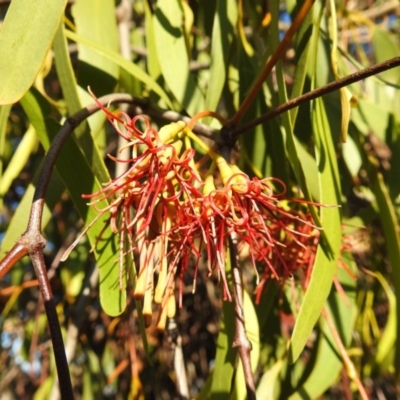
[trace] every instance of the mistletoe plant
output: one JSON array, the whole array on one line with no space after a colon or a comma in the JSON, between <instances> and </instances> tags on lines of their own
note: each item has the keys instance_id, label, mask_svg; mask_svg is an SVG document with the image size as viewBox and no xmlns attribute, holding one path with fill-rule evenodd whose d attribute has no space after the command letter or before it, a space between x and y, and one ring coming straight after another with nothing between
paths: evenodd
<instances>
[{"instance_id":1,"label":"mistletoe plant","mask_svg":"<svg viewBox=\"0 0 400 400\"><path fill-rule=\"evenodd\" d=\"M393 268L400 255L395 209L375 160L376 153L364 149L366 137L351 119L350 109L359 107L362 89L350 85L400 65L400 56L363 68L352 59L357 71L339 79L336 15L336 4L330 0L328 13L322 1L305 0L292 8L293 22L279 40L279 6L271 3L269 10L258 4L254 13L250 2L216 2L212 29L200 19L207 6L177 1L144 2L137 12L146 28L147 62L140 67L118 55L110 45L90 40L84 16L91 2L76 1L73 11L77 32L64 28L73 24L64 15L65 1L57 1L42 7L28 29L39 30L40 23L47 23L40 49L30 69L20 79L11 72L0 94L2 105L19 101L47 153L37 177L26 232L10 231L4 241L0 278L4 278L24 256L29 255L34 267L48 321L54 351L61 398L70 399L75 396L69 373L69 349L65 347L44 258L47 193L55 166L85 224L73 242L63 250L59 260L66 262L86 235L98 267L101 305L108 316L120 316L133 298L143 339L146 346L146 329L154 324L162 332L182 307L189 277L195 294L198 276L202 273L218 282L224 303L215 368L200 397L219 393L254 400L272 374L291 376L290 365L298 360L320 316L322 336L314 344L313 371L307 370L305 361L289 386L282 384L280 397L298 398L305 389L310 398L321 395L332 383L343 364L363 399L368 397L357 368L347 352L354 323L354 281L356 274L343 222L350 214L347 200L342 211L342 184L350 186L352 163L344 156L346 179L340 176L337 154L349 131L367 174L382 217L383 232L388 242L388 255ZM94 54L103 64L102 71L134 95L116 93L96 98L105 89L91 81L93 103L81 109L66 39L76 41L82 48L81 61L89 62ZM285 299L296 318L292 330L279 354L263 348L269 354L263 362L259 346L268 321L259 310L271 308L275 298ZM44 92L30 87L48 49L43 43L53 44L56 70L67 105L66 119L62 126L49 116L52 107ZM87 122L99 109L102 113L94 123L104 126L104 115L119 138L119 150L106 158L116 172L110 178L97 143L90 134ZM201 34L193 35L196 25L212 32L209 77L198 73L196 82L189 73L188 50L199 51ZM15 0L8 10L0 40L0 46L11 48L14 39L28 35L14 26L28 22L22 7L32 7L27 0ZM252 33L250 43L244 29L246 23L269 35L271 42L262 59L263 66L252 84L246 71L257 60L255 49L263 49L262 34ZM291 85L281 62L294 42L298 55ZM321 361L327 353L334 376L314 387ZM319 87L321 79L318 63L321 55L334 80ZM258 332L250 332L248 317L259 306ZM179 372L176 380L181 396L188 396L187 384ZM249 300L244 273L250 274L254 301ZM24 59L24 53L31 44L28 40L12 57ZM243 371L234 376L236 352L236 347ZM392 365L399 370L400 352L397 347ZM113 6L110 1L97 17L104 18ZM396 293L400 291L398 272L392 277ZM341 113L328 112L332 98ZM313 133L301 136L302 122ZM379 357L388 357L389 350L378 348ZM232 86L234 77L240 79L240 88ZM348 326L340 326L348 315L350 319ZM334 134L331 126L335 125L341 135ZM333 282L338 294L330 294ZM207 79L206 88L201 89L202 79ZM286 97L290 85L292 100ZM332 123L332 115L342 119ZM197 122L204 117L208 125ZM337 91L338 97L326 96ZM130 111L121 103L131 104ZM374 369L381 365L376 358Z\"/></svg>"}]
</instances>

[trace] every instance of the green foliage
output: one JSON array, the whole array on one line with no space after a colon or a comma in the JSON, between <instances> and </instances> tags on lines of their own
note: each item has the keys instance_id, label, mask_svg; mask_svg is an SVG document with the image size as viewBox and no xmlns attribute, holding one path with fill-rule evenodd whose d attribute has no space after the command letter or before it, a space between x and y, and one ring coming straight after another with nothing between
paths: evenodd
<instances>
[{"instance_id":1,"label":"green foliage","mask_svg":"<svg viewBox=\"0 0 400 400\"><path fill-rule=\"evenodd\" d=\"M12 103L18 101L29 88L38 74L45 57L50 47L56 31L62 17L66 2L66 0L58 0L54 1L50 0L44 1L39 4L35 4L27 0L16 0L10 6L0 36L1 59L0 64L0 73L2 77L2 83L0 91L0 105ZM11 66L17 66L15 69Z\"/></svg>"},{"instance_id":2,"label":"green foliage","mask_svg":"<svg viewBox=\"0 0 400 400\"><path fill-rule=\"evenodd\" d=\"M268 280L260 296L254 296L263 267L256 274L246 257L242 261L243 272L245 325L252 347L251 360L259 399L296 399L328 397L352 380L346 391L357 391L358 376L373 397L376 390L381 392L383 379L393 383L400 369L400 307L396 304L400 294L399 182L400 162L400 112L399 67L297 107L240 135L234 154L236 164L250 176L277 177L285 184L288 198L305 199L321 237L319 244L303 249L312 252L312 272L305 267L285 281ZM205 109L222 115L220 122L209 117L202 122L220 129L222 120L233 118L287 30L281 15L295 17L304 1L286 1L287 10L273 0L267 10L264 1L202 1L166 0L136 2L130 5L130 34L121 34L124 18L115 19L115 1L76 0L72 6L63 1L42 1L13 0L6 13L0 36L0 231L5 233L0 242L0 260L25 230L27 218L43 157L66 118L93 101L88 86L97 97L109 93L126 92L132 94L137 106L154 116L153 125L160 129L169 115L162 112L167 109L191 117ZM99 398L106 388L124 398L172 398L170 363L157 333L150 327L145 332L141 300L133 301L133 290L136 280L135 260L140 256L127 251L126 263L121 271L118 253L123 246L107 222L81 195L99 192L116 174L106 154L117 155L118 139L101 111L80 125L66 143L57 160L45 202L42 229L50 244L47 257L59 260L58 249L69 247L68 231L83 229L95 221L87 233L88 241L78 246L56 276L53 287L58 302L69 311L86 296L88 313L75 340L75 357L80 384L75 389L85 398ZM343 2L317 0L292 39L291 45L260 88L240 124L245 124L292 99L346 75L399 54L398 18L392 27L369 11L361 0L358 11L346 9ZM233 343L235 331L235 313L233 303L222 302L217 281L206 278L208 268L200 263L198 292L191 294L191 282L184 281L183 309L176 313L180 334L186 338L184 353L193 398L246 399L246 383ZM38 299L25 284L32 278L29 267L23 263L0 286L1 331L29 336L18 321L20 310ZM50 398L54 380L53 372L48 371L46 381L35 391L34 398ZM190 346L195 336L190 329L214 337L199 350ZM85 292L91 264L96 263L100 284ZM84 314L87 308L66 314L58 309L69 333L77 314ZM29 314L32 343L42 341L45 333L34 331L35 311ZM120 54L119 43L127 42L132 52L130 59ZM351 358L355 373L345 364L343 350ZM109 198L95 204L99 210L110 206ZM283 200L283 207L303 207ZM17 294L11 296L6 285L14 286ZM12 368L11 356L3 370ZM365 29L371 35L366 39L360 34ZM129 370L126 360L130 358L134 366ZM16 193L19 187L25 192L19 198ZM384 17L393 18L395 8ZM383 315L374 316L383 307Z\"/></svg>"}]
</instances>

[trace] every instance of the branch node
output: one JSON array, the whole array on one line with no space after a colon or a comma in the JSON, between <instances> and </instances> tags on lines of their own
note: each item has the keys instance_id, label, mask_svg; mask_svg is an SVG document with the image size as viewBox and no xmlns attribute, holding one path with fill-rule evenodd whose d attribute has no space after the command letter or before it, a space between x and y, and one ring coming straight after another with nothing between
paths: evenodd
<instances>
[{"instance_id":1,"label":"branch node","mask_svg":"<svg viewBox=\"0 0 400 400\"><path fill-rule=\"evenodd\" d=\"M68 117L65 122L64 125L67 125L74 129L79 125L80 121L78 122L75 118L71 117Z\"/></svg>"},{"instance_id":2,"label":"branch node","mask_svg":"<svg viewBox=\"0 0 400 400\"><path fill-rule=\"evenodd\" d=\"M43 249L46 246L47 242L43 235L39 231L35 230L28 230L20 237L21 238L17 241L27 249L29 253Z\"/></svg>"}]
</instances>

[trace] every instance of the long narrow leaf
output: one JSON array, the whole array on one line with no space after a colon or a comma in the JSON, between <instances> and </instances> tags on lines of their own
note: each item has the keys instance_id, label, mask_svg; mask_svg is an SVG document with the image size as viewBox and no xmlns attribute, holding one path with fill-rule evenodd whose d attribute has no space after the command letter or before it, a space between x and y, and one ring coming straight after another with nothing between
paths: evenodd
<instances>
[{"instance_id":1,"label":"long narrow leaf","mask_svg":"<svg viewBox=\"0 0 400 400\"><path fill-rule=\"evenodd\" d=\"M174 95L176 99L187 112L192 115L204 109L204 98L190 72L188 51L183 30L183 11L180 6L179 1L175 0L170 1L162 1L157 4L157 8L154 15L154 32L157 39L156 44L159 63L165 80L169 88Z\"/></svg>"},{"instance_id":2,"label":"long narrow leaf","mask_svg":"<svg viewBox=\"0 0 400 400\"><path fill-rule=\"evenodd\" d=\"M222 307L222 311L220 329L217 341L217 348L214 369L208 381L199 397L203 399L213 398L218 399L227 399L232 391L233 378L235 371L235 367L237 356L237 349L232 346L235 332L235 312L232 302L224 301ZM231 280L231 268L230 257L227 257L226 266L226 271L228 280Z\"/></svg>"},{"instance_id":3,"label":"long narrow leaf","mask_svg":"<svg viewBox=\"0 0 400 400\"><path fill-rule=\"evenodd\" d=\"M282 118L286 136L286 148L289 160L302 191L306 199L310 200L312 199L305 173L304 172L297 148L293 130L293 122L289 113L285 113ZM288 99L284 78L284 73L281 61L278 61L276 66L280 103L285 103ZM272 32L273 39L275 47L277 47L279 35L277 22ZM317 226L321 226L321 223L314 207L310 205L310 211ZM278 21L278 4L271 4L271 12L274 20Z\"/></svg>"},{"instance_id":4,"label":"long narrow leaf","mask_svg":"<svg viewBox=\"0 0 400 400\"><path fill-rule=\"evenodd\" d=\"M68 113L71 115L81 109L82 107L77 88L77 86L67 46L64 27L60 26L56 34L54 42L55 62L58 75L66 102ZM90 130L88 122L84 121L75 131L74 133L78 140L83 152L90 161L93 172L101 182L105 182L109 181L109 175L99 151L90 134ZM106 118L100 112L95 116L96 122L92 121L95 126L99 123L104 123Z\"/></svg>"},{"instance_id":5,"label":"long narrow leaf","mask_svg":"<svg viewBox=\"0 0 400 400\"><path fill-rule=\"evenodd\" d=\"M337 268L337 262L340 251L341 241L341 220L339 207L321 207L321 222L325 233L325 237L329 242L329 246L319 245L310 281L293 331L289 352L289 356L292 362L298 358L314 326L318 319L332 285L333 278ZM319 176L320 198L323 204L340 205L340 184L335 150L333 144L324 106L322 100L317 99L313 115L314 135L317 147Z\"/></svg>"},{"instance_id":6,"label":"long narrow leaf","mask_svg":"<svg viewBox=\"0 0 400 400\"><path fill-rule=\"evenodd\" d=\"M97 0L77 0L73 6L74 21L77 29L77 34L93 41L100 43L107 49L113 52L117 53L119 49L118 37L115 13L115 4L114 0L103 0L100 2ZM78 42L79 52L79 59L84 62L93 66L116 79L119 77L119 69L116 63L90 47Z\"/></svg>"},{"instance_id":7,"label":"long narrow leaf","mask_svg":"<svg viewBox=\"0 0 400 400\"><path fill-rule=\"evenodd\" d=\"M371 161L368 170L369 177L371 180L373 193L375 194L379 210L379 214L383 230L390 263L392 267L392 276L396 297L396 299L400 298L400 244L399 227L394 207L383 179L382 175L377 171L372 162ZM400 374L400 347L397 342L394 364L397 374ZM400 331L400 307L396 306L396 315L397 323L396 322L397 337Z\"/></svg>"},{"instance_id":8,"label":"long narrow leaf","mask_svg":"<svg viewBox=\"0 0 400 400\"><path fill-rule=\"evenodd\" d=\"M210 77L207 90L205 104L205 109L210 110L216 110L225 83L231 46L233 38L233 31L236 24L238 15L237 10L236 1L232 0L218 0L214 17L211 48L211 56Z\"/></svg>"},{"instance_id":9,"label":"long narrow leaf","mask_svg":"<svg viewBox=\"0 0 400 400\"><path fill-rule=\"evenodd\" d=\"M320 339L316 342L316 346L313 350L316 354L316 360L310 374L307 376L305 381L290 398L290 400L298 400L306 398L314 399L319 397L326 390L335 383L340 372L343 367L343 362L332 334L324 318L320 319ZM345 346L349 346L352 339L352 334L357 315L356 296L356 281L343 269L339 271L339 281L343 289L345 289L346 303L342 296L334 289L329 296L326 309L335 324ZM345 264L353 263L352 259L348 259Z\"/></svg>"},{"instance_id":10,"label":"long narrow leaf","mask_svg":"<svg viewBox=\"0 0 400 400\"><path fill-rule=\"evenodd\" d=\"M65 8L66 0L43 0L39 2L34 2L30 0L13 0L10 5L0 32L0 74L1 78L0 93L0 105L14 103L20 99L32 84L42 64L49 49ZM15 66L23 66L23 73Z\"/></svg>"},{"instance_id":11,"label":"long narrow leaf","mask_svg":"<svg viewBox=\"0 0 400 400\"><path fill-rule=\"evenodd\" d=\"M140 68L133 63L127 60L119 54L108 49L102 45L67 30L66 33L66 37L72 40L89 46L95 50L109 59L112 60L118 65L126 70L130 74L135 77L142 82L161 97L167 106L173 109L173 106L166 92L145 72Z\"/></svg>"}]
</instances>

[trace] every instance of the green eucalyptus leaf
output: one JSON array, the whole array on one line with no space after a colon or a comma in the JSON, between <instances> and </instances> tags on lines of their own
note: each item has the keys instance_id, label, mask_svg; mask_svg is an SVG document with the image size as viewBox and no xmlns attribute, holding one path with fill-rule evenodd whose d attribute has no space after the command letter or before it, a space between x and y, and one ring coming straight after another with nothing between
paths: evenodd
<instances>
[{"instance_id":1,"label":"green eucalyptus leaf","mask_svg":"<svg viewBox=\"0 0 400 400\"><path fill-rule=\"evenodd\" d=\"M111 51L118 52L119 48L119 43L115 13L115 2L112 0L103 0L100 2L96 0L76 0L72 8L72 11L77 29L77 34L81 35L91 40L98 42ZM117 79L119 71L118 66L113 62L88 46L78 44L79 48L79 59L93 65Z\"/></svg>"},{"instance_id":2,"label":"green eucalyptus leaf","mask_svg":"<svg viewBox=\"0 0 400 400\"><path fill-rule=\"evenodd\" d=\"M74 41L87 45L94 49L99 53L102 54L109 59L114 61L118 65L122 68L126 70L128 74L130 74L135 77L142 82L151 90L158 94L168 107L173 108L172 102L170 100L167 94L164 90L158 83L139 67L133 63L123 57L119 54L110 50L104 46L96 42L74 33L70 31L65 32L66 37Z\"/></svg>"},{"instance_id":3,"label":"green eucalyptus leaf","mask_svg":"<svg viewBox=\"0 0 400 400\"><path fill-rule=\"evenodd\" d=\"M220 330L217 341L217 352L215 358L214 370L212 372L212 381L210 389L210 396L220 396L220 398L228 398L232 390L232 382L235 370L237 351L232 345L233 343L235 328L235 314L232 302L223 301L223 310L222 310Z\"/></svg>"},{"instance_id":4,"label":"green eucalyptus leaf","mask_svg":"<svg viewBox=\"0 0 400 400\"><path fill-rule=\"evenodd\" d=\"M314 17L313 12L309 12L303 21L301 26L295 36L296 60L296 66L293 78L293 85L291 93L291 99L298 97L303 93L306 77L307 76L310 53L311 42L310 38L312 34ZM291 120L293 121L293 125L295 125L298 111L297 107L290 111Z\"/></svg>"},{"instance_id":5,"label":"green eucalyptus leaf","mask_svg":"<svg viewBox=\"0 0 400 400\"><path fill-rule=\"evenodd\" d=\"M20 99L32 84L40 69L49 50L57 28L63 15L66 0L43 0L39 2L33 2L29 0L13 0L10 5L0 32L0 74L1 78L0 93L0 105L14 103Z\"/></svg>"},{"instance_id":6,"label":"green eucalyptus leaf","mask_svg":"<svg viewBox=\"0 0 400 400\"><path fill-rule=\"evenodd\" d=\"M237 349L233 347L235 331L235 312L233 302L225 301L222 304L222 310L219 334L217 340L217 351L216 351L214 368L211 374L210 381L208 381L199 397L201 398L213 398L228 399L232 391L233 380L237 358ZM228 255L225 265L226 273L228 281L232 288L232 274L230 258Z\"/></svg>"},{"instance_id":7,"label":"green eucalyptus leaf","mask_svg":"<svg viewBox=\"0 0 400 400\"><path fill-rule=\"evenodd\" d=\"M148 2L144 2L145 18L146 24L145 22L146 36L146 47L148 52L147 59L148 70L150 75L154 80L158 80L162 74L160 64L158 60L156 42L156 37L154 31L153 22L153 16L150 9Z\"/></svg>"},{"instance_id":8,"label":"green eucalyptus leaf","mask_svg":"<svg viewBox=\"0 0 400 400\"><path fill-rule=\"evenodd\" d=\"M73 15L77 34L89 40L99 43L109 51L119 53L119 43L116 19L115 16L115 2L112 0L76 0L71 9ZM99 96L110 93L113 89L119 77L119 67L114 61L82 42L77 42L78 46L78 57L80 61L78 79L83 87L90 86Z\"/></svg>"},{"instance_id":9,"label":"green eucalyptus leaf","mask_svg":"<svg viewBox=\"0 0 400 400\"><path fill-rule=\"evenodd\" d=\"M392 272L391 276L397 299L400 295L400 270L398 267L400 264L400 240L398 218L397 220L395 209L390 197L382 176L376 169L372 161L368 159L368 174L371 181L372 190L376 197L376 202L379 209L379 216L383 230L390 263L392 267ZM397 375L400 370L400 347L397 342L394 364ZM391 308L396 310L396 327L397 337L400 330L400 307L394 307Z\"/></svg>"},{"instance_id":10,"label":"green eucalyptus leaf","mask_svg":"<svg viewBox=\"0 0 400 400\"><path fill-rule=\"evenodd\" d=\"M157 39L156 44L159 63L166 83L180 105L191 115L203 110L204 108L204 98L189 70L189 53L183 28L183 10L178 0L166 0L158 2L154 15L154 33Z\"/></svg>"},{"instance_id":11,"label":"green eucalyptus leaf","mask_svg":"<svg viewBox=\"0 0 400 400\"><path fill-rule=\"evenodd\" d=\"M398 40L390 31L384 30L377 26L372 30L373 34L372 39L373 47L375 55L375 59L377 63L382 62L391 58L398 56L400 52L400 48ZM382 78L389 82L396 84L400 84L400 67L398 67L390 70L386 71L381 74Z\"/></svg>"},{"instance_id":12,"label":"green eucalyptus leaf","mask_svg":"<svg viewBox=\"0 0 400 400\"><path fill-rule=\"evenodd\" d=\"M228 67L228 63L234 31L237 21L238 14L235 0L218 0L214 16L213 29L211 40L211 64L209 72L210 74L204 109L216 111L226 79Z\"/></svg>"},{"instance_id":13,"label":"green eucalyptus leaf","mask_svg":"<svg viewBox=\"0 0 400 400\"><path fill-rule=\"evenodd\" d=\"M82 107L78 89L70 59L66 40L64 27L60 26L56 34L54 42L55 62L58 75L65 99L68 112L71 115L79 111ZM75 135L78 140L82 151L91 162L92 170L101 182L107 182L109 179L109 175L101 155L90 134L90 127L87 121L85 121L75 129ZM103 113L97 113L89 119L91 125L100 128L99 124L103 124L106 119ZM90 97L91 103L95 101Z\"/></svg>"},{"instance_id":14,"label":"green eucalyptus leaf","mask_svg":"<svg viewBox=\"0 0 400 400\"><path fill-rule=\"evenodd\" d=\"M335 383L343 366L343 362L338 347L331 330L327 323L325 318L321 318L319 325L320 331L320 336L319 340L315 341L315 347L313 351L316 355L315 363L308 376L302 378L304 381L296 390L294 394L290 396L289 400L298 400L306 398L314 399L319 397L330 387ZM356 294L356 280L343 269L338 271L338 281L342 288L345 298L334 287L329 297L326 308L326 312L334 323L343 344L347 348L351 343L353 330L357 315ZM352 265L354 270L354 262L349 254L344 261L348 266Z\"/></svg>"},{"instance_id":15,"label":"green eucalyptus leaf","mask_svg":"<svg viewBox=\"0 0 400 400\"><path fill-rule=\"evenodd\" d=\"M373 364L374 368L378 369L380 373L384 373L393 363L393 350L396 345L397 333L397 302L395 294L391 288L388 281L379 273L377 273L376 277L380 283L388 299L389 306L388 319L384 329L384 331L378 343L375 358Z\"/></svg>"},{"instance_id":16,"label":"green eucalyptus leaf","mask_svg":"<svg viewBox=\"0 0 400 400\"><path fill-rule=\"evenodd\" d=\"M8 165L6 170L4 172L0 182L0 198L4 196L8 191L14 181L25 167L31 155L37 147L38 143L35 130L32 126L29 126L17 148L12 157Z\"/></svg>"},{"instance_id":17,"label":"green eucalyptus leaf","mask_svg":"<svg viewBox=\"0 0 400 400\"><path fill-rule=\"evenodd\" d=\"M276 399L276 392L279 390L280 382L279 376L282 370L283 364L283 360L278 360L275 364L265 372L263 374L260 379L259 383L257 387L257 398L262 399L268 400L272 400Z\"/></svg>"},{"instance_id":18,"label":"green eucalyptus leaf","mask_svg":"<svg viewBox=\"0 0 400 400\"><path fill-rule=\"evenodd\" d=\"M327 207L322 206L320 210L320 220L326 237L321 237L321 242L318 247L310 282L307 288L293 332L289 352L289 357L292 363L298 358L305 345L314 326L318 319L331 288L334 275L337 269L337 264L341 243L341 220L339 207L341 190L336 155L324 106L322 99L316 99L313 115L313 123L320 183L319 182L321 203L327 205ZM329 243L324 243L326 239Z\"/></svg>"},{"instance_id":19,"label":"green eucalyptus leaf","mask_svg":"<svg viewBox=\"0 0 400 400\"><path fill-rule=\"evenodd\" d=\"M297 142L295 139L293 128L293 122L291 119L291 114L285 113L282 117L286 146L287 156L292 167L297 180L304 195L307 200L312 200L311 194L304 170L299 156L299 152L297 148ZM284 76L283 66L281 61L278 61L276 66L278 85L279 99L282 104L288 101ZM275 49L277 48L279 43L278 18L279 13L278 4L273 4L271 7L271 11L273 20L276 20L272 30L272 37ZM309 208L315 223L319 227L322 225L314 206L310 204Z\"/></svg>"},{"instance_id":20,"label":"green eucalyptus leaf","mask_svg":"<svg viewBox=\"0 0 400 400\"><path fill-rule=\"evenodd\" d=\"M347 142L343 145L342 149L343 153L343 157L352 176L356 177L361 167L362 161L359 151L354 141L351 137L347 137Z\"/></svg>"}]
</instances>

